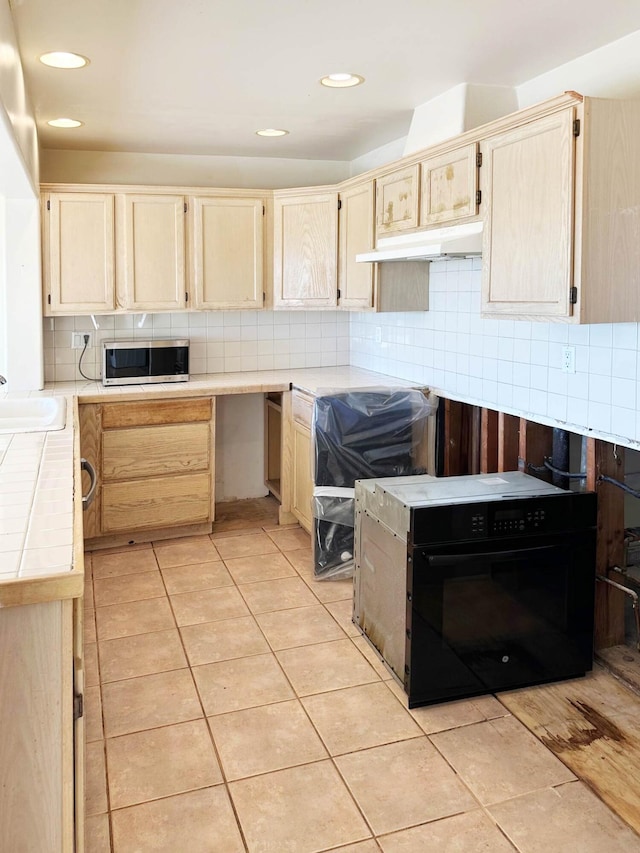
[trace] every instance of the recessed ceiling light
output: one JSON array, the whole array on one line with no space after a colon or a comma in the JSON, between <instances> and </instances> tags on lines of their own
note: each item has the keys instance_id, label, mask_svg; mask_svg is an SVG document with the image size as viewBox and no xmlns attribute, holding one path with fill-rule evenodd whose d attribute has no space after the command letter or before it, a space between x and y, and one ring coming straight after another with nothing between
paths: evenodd
<instances>
[{"instance_id":1,"label":"recessed ceiling light","mask_svg":"<svg viewBox=\"0 0 640 853\"><path fill-rule=\"evenodd\" d=\"M81 55L70 52L60 51L55 51L42 54L39 58L42 63L48 66L57 68L70 69L85 67L89 62L87 58Z\"/></svg>"},{"instance_id":2,"label":"recessed ceiling light","mask_svg":"<svg viewBox=\"0 0 640 853\"><path fill-rule=\"evenodd\" d=\"M256 134L265 137L279 137L290 134L288 130L271 128L256 131Z\"/></svg>"},{"instance_id":3,"label":"recessed ceiling light","mask_svg":"<svg viewBox=\"0 0 640 853\"><path fill-rule=\"evenodd\" d=\"M364 81L364 77L355 74L347 73L334 73L321 78L320 83L324 86L332 88L344 88L353 87L362 84Z\"/></svg>"},{"instance_id":4,"label":"recessed ceiling light","mask_svg":"<svg viewBox=\"0 0 640 853\"><path fill-rule=\"evenodd\" d=\"M82 126L83 122L76 120L68 118L60 118L56 119L50 120L46 123L52 127L61 128L76 128Z\"/></svg>"}]
</instances>

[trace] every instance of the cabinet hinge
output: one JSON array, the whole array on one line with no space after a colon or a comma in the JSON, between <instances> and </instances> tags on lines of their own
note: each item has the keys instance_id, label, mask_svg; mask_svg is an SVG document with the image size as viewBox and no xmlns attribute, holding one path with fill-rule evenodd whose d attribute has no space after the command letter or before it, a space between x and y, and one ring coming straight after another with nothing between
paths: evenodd
<instances>
[{"instance_id":1,"label":"cabinet hinge","mask_svg":"<svg viewBox=\"0 0 640 853\"><path fill-rule=\"evenodd\" d=\"M580 119L575 119L573 123L573 133L574 137L578 137L580 134L581 124Z\"/></svg>"},{"instance_id":2,"label":"cabinet hinge","mask_svg":"<svg viewBox=\"0 0 640 853\"><path fill-rule=\"evenodd\" d=\"M338 210L341 210L342 205L342 201L340 198L338 201Z\"/></svg>"},{"instance_id":3,"label":"cabinet hinge","mask_svg":"<svg viewBox=\"0 0 640 853\"><path fill-rule=\"evenodd\" d=\"M264 216L266 212L266 208L264 204L262 207L262 215Z\"/></svg>"},{"instance_id":4,"label":"cabinet hinge","mask_svg":"<svg viewBox=\"0 0 640 853\"><path fill-rule=\"evenodd\" d=\"M266 292L263 292L262 296L263 298L262 300L264 305L266 302Z\"/></svg>"},{"instance_id":5,"label":"cabinet hinge","mask_svg":"<svg viewBox=\"0 0 640 853\"><path fill-rule=\"evenodd\" d=\"M340 300L341 296L341 290L339 289L337 289L337 299Z\"/></svg>"},{"instance_id":6,"label":"cabinet hinge","mask_svg":"<svg viewBox=\"0 0 640 853\"><path fill-rule=\"evenodd\" d=\"M49 212L50 208L50 200L47 200L47 209Z\"/></svg>"},{"instance_id":7,"label":"cabinet hinge","mask_svg":"<svg viewBox=\"0 0 640 853\"><path fill-rule=\"evenodd\" d=\"M577 287L571 287L570 290L570 304L576 304L577 302L577 297L578 293L577 291Z\"/></svg>"},{"instance_id":8,"label":"cabinet hinge","mask_svg":"<svg viewBox=\"0 0 640 853\"><path fill-rule=\"evenodd\" d=\"M48 304L50 305L51 303L51 294L48 294L47 299Z\"/></svg>"},{"instance_id":9,"label":"cabinet hinge","mask_svg":"<svg viewBox=\"0 0 640 853\"><path fill-rule=\"evenodd\" d=\"M188 292L185 292L185 302L188 302L189 298Z\"/></svg>"},{"instance_id":10,"label":"cabinet hinge","mask_svg":"<svg viewBox=\"0 0 640 853\"><path fill-rule=\"evenodd\" d=\"M482 152L478 152L476 156L476 165L478 168L482 166L482 162L483 158Z\"/></svg>"},{"instance_id":11,"label":"cabinet hinge","mask_svg":"<svg viewBox=\"0 0 640 853\"><path fill-rule=\"evenodd\" d=\"M188 207L187 203L185 201L184 206L184 213L187 213Z\"/></svg>"},{"instance_id":12,"label":"cabinet hinge","mask_svg":"<svg viewBox=\"0 0 640 853\"><path fill-rule=\"evenodd\" d=\"M475 201L476 205L480 205L481 203L482 197L482 193L479 189L476 193Z\"/></svg>"},{"instance_id":13,"label":"cabinet hinge","mask_svg":"<svg viewBox=\"0 0 640 853\"><path fill-rule=\"evenodd\" d=\"M82 717L83 717L84 710L83 695L81 694L75 694L73 698L73 717L74 721Z\"/></svg>"}]
</instances>

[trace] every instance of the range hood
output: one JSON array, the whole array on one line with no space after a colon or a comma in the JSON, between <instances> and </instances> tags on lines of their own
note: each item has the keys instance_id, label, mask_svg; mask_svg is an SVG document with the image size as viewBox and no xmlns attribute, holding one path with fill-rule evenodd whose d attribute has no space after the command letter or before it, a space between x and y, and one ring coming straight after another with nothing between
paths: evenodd
<instances>
[{"instance_id":1,"label":"range hood","mask_svg":"<svg viewBox=\"0 0 640 853\"><path fill-rule=\"evenodd\" d=\"M417 260L428 261L479 256L482 252L482 222L476 221L469 223L433 229L421 232L379 239L376 250L356 254L356 262L371 262Z\"/></svg>"}]
</instances>

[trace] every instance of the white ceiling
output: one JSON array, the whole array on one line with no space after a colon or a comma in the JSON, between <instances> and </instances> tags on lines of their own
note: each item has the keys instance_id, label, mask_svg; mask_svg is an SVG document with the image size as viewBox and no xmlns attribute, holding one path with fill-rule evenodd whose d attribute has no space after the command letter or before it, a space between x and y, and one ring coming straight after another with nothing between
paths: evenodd
<instances>
[{"instance_id":1,"label":"white ceiling","mask_svg":"<svg viewBox=\"0 0 640 853\"><path fill-rule=\"evenodd\" d=\"M42 147L108 151L259 156L349 160L407 133L413 108L461 82L515 86L640 28L640 1L629 0L538 0L532 3L511 0L241 0L10 0L27 82L35 110ZM88 56L92 63L85 69L69 71L47 68L37 61L42 52L67 49ZM332 90L319 86L319 77L340 70L364 75L366 83L354 89ZM78 131L48 128L45 121L60 116L76 118L85 123ZM263 139L254 134L261 127L287 128L291 135L278 139Z\"/></svg>"}]
</instances>

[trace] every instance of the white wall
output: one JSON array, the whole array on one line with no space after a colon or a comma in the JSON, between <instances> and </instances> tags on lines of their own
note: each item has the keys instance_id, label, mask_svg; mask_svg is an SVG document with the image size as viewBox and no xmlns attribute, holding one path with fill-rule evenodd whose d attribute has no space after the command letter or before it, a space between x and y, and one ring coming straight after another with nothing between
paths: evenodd
<instances>
[{"instance_id":1,"label":"white wall","mask_svg":"<svg viewBox=\"0 0 640 853\"><path fill-rule=\"evenodd\" d=\"M10 9L8 0L0 0L0 110L4 112L11 126L13 139L18 150L18 156L35 190L38 186L38 142L34 115L26 88Z\"/></svg>"},{"instance_id":2,"label":"white wall","mask_svg":"<svg viewBox=\"0 0 640 853\"><path fill-rule=\"evenodd\" d=\"M567 424L569 430L601 437L627 445L640 448L640 348L640 325L632 324L569 325L507 320L482 320L480 314L481 259L431 263L429 311L394 314L356 314L351 319L351 364L432 386L446 396L524 416L543 422ZM565 343L576 347L576 374L561 372L562 347ZM383 343L375 343L379 335Z\"/></svg>"},{"instance_id":3,"label":"white wall","mask_svg":"<svg viewBox=\"0 0 640 853\"><path fill-rule=\"evenodd\" d=\"M0 372L7 377L9 390L31 390L41 388L43 375L42 350L39 207L38 202L38 157L35 121L26 90L8 2L0 2L0 193L3 209L2 235L0 241Z\"/></svg>"},{"instance_id":4,"label":"white wall","mask_svg":"<svg viewBox=\"0 0 640 853\"><path fill-rule=\"evenodd\" d=\"M4 292L6 325L6 349L5 370L0 370L7 378L10 391L36 390L42 388L44 376L43 372L42 301L40 254L40 213L37 199L6 199L6 215L4 232L6 236L6 265L4 271Z\"/></svg>"},{"instance_id":5,"label":"white wall","mask_svg":"<svg viewBox=\"0 0 640 853\"><path fill-rule=\"evenodd\" d=\"M297 159L191 155L178 155L64 150L42 150L41 179L43 183L101 183L251 188L268 189L337 183L350 176L349 161L324 161Z\"/></svg>"},{"instance_id":6,"label":"white wall","mask_svg":"<svg viewBox=\"0 0 640 853\"><path fill-rule=\"evenodd\" d=\"M268 493L264 485L264 394L244 394L216 397L216 493L215 498L216 502L261 497Z\"/></svg>"},{"instance_id":7,"label":"white wall","mask_svg":"<svg viewBox=\"0 0 640 853\"><path fill-rule=\"evenodd\" d=\"M6 277L4 270L6 265L6 237L5 232L6 210L6 201L4 196L0 196L0 375L6 376L8 372L7 365L7 352L6 348L7 334L6 288L4 284Z\"/></svg>"},{"instance_id":8,"label":"white wall","mask_svg":"<svg viewBox=\"0 0 640 853\"><path fill-rule=\"evenodd\" d=\"M351 176L356 176L370 170L394 161L403 156L406 142L406 137L402 137L377 148L351 161L349 171Z\"/></svg>"},{"instance_id":9,"label":"white wall","mask_svg":"<svg viewBox=\"0 0 640 853\"><path fill-rule=\"evenodd\" d=\"M515 111L518 106L516 92L512 87L502 86L491 86L463 83L450 89L439 96L415 108L404 150L405 156L458 135L469 130Z\"/></svg>"},{"instance_id":10,"label":"white wall","mask_svg":"<svg viewBox=\"0 0 640 853\"><path fill-rule=\"evenodd\" d=\"M517 94L520 107L525 107L561 93L567 90L573 90L585 95L594 97L633 98L640 97L640 75L638 71L638 58L640 54L640 30L631 34L528 81L517 87Z\"/></svg>"}]
</instances>

